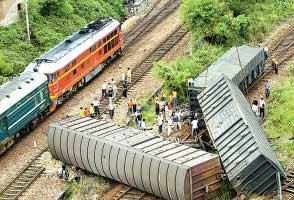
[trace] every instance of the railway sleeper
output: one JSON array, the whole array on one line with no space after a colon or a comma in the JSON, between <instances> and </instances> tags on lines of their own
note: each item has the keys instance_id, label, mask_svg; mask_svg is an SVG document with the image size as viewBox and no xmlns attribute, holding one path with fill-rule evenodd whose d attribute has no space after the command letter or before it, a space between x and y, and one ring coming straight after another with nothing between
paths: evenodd
<instances>
[{"instance_id":1,"label":"railway sleeper","mask_svg":"<svg viewBox=\"0 0 294 200\"><path fill-rule=\"evenodd\" d=\"M292 189L286 188L284 191L294 194L294 189Z\"/></svg>"}]
</instances>

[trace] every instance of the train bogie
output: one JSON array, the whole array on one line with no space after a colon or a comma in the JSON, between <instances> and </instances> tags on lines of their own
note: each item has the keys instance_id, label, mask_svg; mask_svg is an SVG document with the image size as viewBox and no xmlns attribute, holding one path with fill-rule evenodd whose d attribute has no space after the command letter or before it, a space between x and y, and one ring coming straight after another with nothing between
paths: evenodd
<instances>
[{"instance_id":1,"label":"train bogie","mask_svg":"<svg viewBox=\"0 0 294 200\"><path fill-rule=\"evenodd\" d=\"M66 163L71 164L99 175L110 178L155 195L164 199L195 200L209 199L216 196L221 186L221 167L218 156L180 144L173 143L162 138L130 128L116 126L104 121L89 118L71 117L62 121L49 125L48 140L48 145L53 157Z\"/></svg>"}]
</instances>

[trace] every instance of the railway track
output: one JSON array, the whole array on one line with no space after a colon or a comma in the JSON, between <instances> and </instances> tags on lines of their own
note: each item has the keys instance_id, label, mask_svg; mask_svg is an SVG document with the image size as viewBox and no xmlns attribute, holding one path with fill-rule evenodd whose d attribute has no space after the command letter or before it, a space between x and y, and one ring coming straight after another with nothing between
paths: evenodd
<instances>
[{"instance_id":1,"label":"railway track","mask_svg":"<svg viewBox=\"0 0 294 200\"><path fill-rule=\"evenodd\" d=\"M165 41L161 43L157 49L156 49L139 64L132 72L132 78L131 83L127 83L127 91L131 91L134 86L149 72L153 65L153 62L159 61L183 36L188 32L186 30L182 30L181 27L178 27ZM100 99L100 107L101 111L102 111L98 117L101 117L107 110L107 108L109 104L109 99L108 97L104 97ZM112 102L117 103L121 101L122 93L122 84L121 82L117 85L118 91L117 97Z\"/></svg>"},{"instance_id":2,"label":"railway track","mask_svg":"<svg viewBox=\"0 0 294 200\"><path fill-rule=\"evenodd\" d=\"M128 187L118 192L112 199L113 200L142 200L142 199L147 193L141 191L133 188L132 187Z\"/></svg>"},{"instance_id":3,"label":"railway track","mask_svg":"<svg viewBox=\"0 0 294 200\"><path fill-rule=\"evenodd\" d=\"M257 86L259 82L266 81L267 77L273 70L272 66L271 68L271 63L273 56L276 60L277 58L279 69L282 66L294 56L294 25L293 25L288 29L287 29L283 35L273 42L270 46L270 50L268 58L264 71L264 73L257 79L253 85L249 87L247 93L251 90L256 90L258 86Z\"/></svg>"},{"instance_id":4,"label":"railway track","mask_svg":"<svg viewBox=\"0 0 294 200\"><path fill-rule=\"evenodd\" d=\"M46 168L42 166L40 162L40 159L43 154L48 151L48 147L46 147L31 160L25 168L21 171L19 173L7 186L0 191L0 200L14 200L18 199L27 188L36 180L45 169Z\"/></svg>"},{"instance_id":5,"label":"railway track","mask_svg":"<svg viewBox=\"0 0 294 200\"><path fill-rule=\"evenodd\" d=\"M294 172L292 171L287 174L288 178L288 180L284 183L282 184L282 188L281 188L283 192L283 194L288 196L290 198L284 198L282 199L289 200L294 200ZM278 193L279 192L274 192L274 193L264 198L263 200L270 200L274 199L274 198Z\"/></svg>"},{"instance_id":6,"label":"railway track","mask_svg":"<svg viewBox=\"0 0 294 200\"><path fill-rule=\"evenodd\" d=\"M181 2L180 0L171 0L169 1L163 5L163 8L159 9L155 14L147 17L143 19L143 22L130 31L124 34L124 42L123 47L124 51L126 49L137 42L149 32L152 31L155 26L160 23L178 8Z\"/></svg>"}]
</instances>

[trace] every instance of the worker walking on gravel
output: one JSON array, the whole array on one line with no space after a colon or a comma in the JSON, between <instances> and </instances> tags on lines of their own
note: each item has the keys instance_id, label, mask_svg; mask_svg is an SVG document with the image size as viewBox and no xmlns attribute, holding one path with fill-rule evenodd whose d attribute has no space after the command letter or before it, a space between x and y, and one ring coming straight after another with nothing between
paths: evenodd
<instances>
[{"instance_id":1,"label":"worker walking on gravel","mask_svg":"<svg viewBox=\"0 0 294 200\"><path fill-rule=\"evenodd\" d=\"M113 91L112 85L109 83L108 84L108 92L109 102L112 103Z\"/></svg>"},{"instance_id":2,"label":"worker walking on gravel","mask_svg":"<svg viewBox=\"0 0 294 200\"><path fill-rule=\"evenodd\" d=\"M261 118L264 118L265 114L265 108L266 104L263 98L261 98L260 101L260 106L259 110L260 114L259 112Z\"/></svg>"},{"instance_id":3,"label":"worker walking on gravel","mask_svg":"<svg viewBox=\"0 0 294 200\"><path fill-rule=\"evenodd\" d=\"M131 83L132 73L131 69L129 68L128 67L127 76L127 82L130 83Z\"/></svg>"},{"instance_id":4,"label":"worker walking on gravel","mask_svg":"<svg viewBox=\"0 0 294 200\"><path fill-rule=\"evenodd\" d=\"M100 114L99 107L100 103L97 98L96 99L95 97L93 102L94 108L95 116L98 116Z\"/></svg>"},{"instance_id":5,"label":"worker walking on gravel","mask_svg":"<svg viewBox=\"0 0 294 200\"><path fill-rule=\"evenodd\" d=\"M265 60L266 59L268 58L268 52L269 50L267 46L265 44L264 49Z\"/></svg>"},{"instance_id":6,"label":"worker walking on gravel","mask_svg":"<svg viewBox=\"0 0 294 200\"><path fill-rule=\"evenodd\" d=\"M268 80L265 85L265 95L267 99L270 95L270 92L271 86Z\"/></svg>"}]
</instances>

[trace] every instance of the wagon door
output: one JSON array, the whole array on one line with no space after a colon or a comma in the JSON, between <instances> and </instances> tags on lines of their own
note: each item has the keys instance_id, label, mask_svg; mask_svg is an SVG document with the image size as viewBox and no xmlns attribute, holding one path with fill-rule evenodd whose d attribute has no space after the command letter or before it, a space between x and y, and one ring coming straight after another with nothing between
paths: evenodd
<instances>
[{"instance_id":1,"label":"wagon door","mask_svg":"<svg viewBox=\"0 0 294 200\"><path fill-rule=\"evenodd\" d=\"M8 135L8 130L7 121L7 117L3 117L5 118L0 119L0 142L6 139Z\"/></svg>"}]
</instances>

